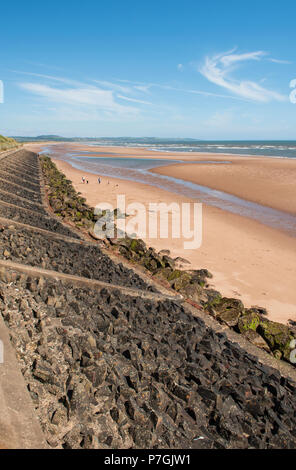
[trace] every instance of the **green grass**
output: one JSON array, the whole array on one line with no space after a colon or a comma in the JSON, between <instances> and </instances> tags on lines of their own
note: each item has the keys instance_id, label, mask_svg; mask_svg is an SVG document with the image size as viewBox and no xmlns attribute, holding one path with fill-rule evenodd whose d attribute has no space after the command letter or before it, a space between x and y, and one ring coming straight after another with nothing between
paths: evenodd
<instances>
[{"instance_id":1,"label":"green grass","mask_svg":"<svg viewBox=\"0 0 296 470\"><path fill-rule=\"evenodd\" d=\"M17 147L19 144L12 138L5 137L1 135L0 136L0 152L3 151L7 150L11 148Z\"/></svg>"}]
</instances>

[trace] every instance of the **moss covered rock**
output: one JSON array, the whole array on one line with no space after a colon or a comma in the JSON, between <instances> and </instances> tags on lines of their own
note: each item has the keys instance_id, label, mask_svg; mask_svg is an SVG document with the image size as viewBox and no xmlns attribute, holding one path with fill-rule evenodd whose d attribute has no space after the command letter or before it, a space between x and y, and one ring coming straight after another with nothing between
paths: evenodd
<instances>
[{"instance_id":1,"label":"moss covered rock","mask_svg":"<svg viewBox=\"0 0 296 470\"><path fill-rule=\"evenodd\" d=\"M130 244L130 249L135 252L139 254L144 254L146 250L146 245L144 241L140 239L131 239Z\"/></svg>"},{"instance_id":2,"label":"moss covered rock","mask_svg":"<svg viewBox=\"0 0 296 470\"><path fill-rule=\"evenodd\" d=\"M173 288L178 291L184 290L187 285L191 282L191 277L192 277L188 272L180 270L174 269L176 270L171 270L171 272L167 278Z\"/></svg>"},{"instance_id":3,"label":"moss covered rock","mask_svg":"<svg viewBox=\"0 0 296 470\"><path fill-rule=\"evenodd\" d=\"M271 350L274 352L277 350L281 352L283 356L286 360L289 360L291 351L290 344L294 337L289 327L283 324L267 320L261 320L260 324L258 327L258 331L268 344Z\"/></svg>"},{"instance_id":4,"label":"moss covered rock","mask_svg":"<svg viewBox=\"0 0 296 470\"><path fill-rule=\"evenodd\" d=\"M141 260L142 264L148 269L152 272L157 272L158 270L162 270L165 268L165 264L162 259L162 257L157 254L153 249L150 249L145 252L144 256ZM171 269L168 271L171 272Z\"/></svg>"},{"instance_id":5,"label":"moss covered rock","mask_svg":"<svg viewBox=\"0 0 296 470\"><path fill-rule=\"evenodd\" d=\"M241 333L245 331L250 330L256 331L260 323L261 318L260 318L259 314L258 314L254 312L250 312L243 315L239 318L238 324L238 328Z\"/></svg>"},{"instance_id":6,"label":"moss covered rock","mask_svg":"<svg viewBox=\"0 0 296 470\"><path fill-rule=\"evenodd\" d=\"M155 273L161 273L162 271L163 270L159 270L158 264L156 260L152 258L145 258L145 259L143 262L144 267L150 271L150 272ZM164 275L163 277L165 277Z\"/></svg>"},{"instance_id":7,"label":"moss covered rock","mask_svg":"<svg viewBox=\"0 0 296 470\"><path fill-rule=\"evenodd\" d=\"M184 271L178 270L173 270L168 278L168 281L173 281L181 277L183 272Z\"/></svg>"},{"instance_id":8,"label":"moss covered rock","mask_svg":"<svg viewBox=\"0 0 296 470\"><path fill-rule=\"evenodd\" d=\"M97 219L92 208L87 205L85 199L80 197L80 193L76 192L70 180L67 179L57 168L55 164L51 161L49 157L41 156L40 161L42 166L42 170L46 180L46 186L48 195L48 199L51 206L56 214L63 219L67 219L73 222L78 226L84 228L90 228L90 222L95 222Z\"/></svg>"},{"instance_id":9,"label":"moss covered rock","mask_svg":"<svg viewBox=\"0 0 296 470\"><path fill-rule=\"evenodd\" d=\"M239 319L244 313L244 305L240 300L231 298L227 298L223 297L221 300L217 301L216 305L211 307L214 314L217 319L227 324L228 326L233 327L237 325Z\"/></svg>"},{"instance_id":10,"label":"moss covered rock","mask_svg":"<svg viewBox=\"0 0 296 470\"><path fill-rule=\"evenodd\" d=\"M203 303L207 301L207 296L204 289L197 283L189 283L184 289L184 295L195 302L199 303Z\"/></svg>"},{"instance_id":11,"label":"moss covered rock","mask_svg":"<svg viewBox=\"0 0 296 470\"><path fill-rule=\"evenodd\" d=\"M230 327L234 327L237 325L240 314L240 312L236 310L232 309L234 310L227 310L223 312L218 315L218 319L229 326Z\"/></svg>"},{"instance_id":12,"label":"moss covered rock","mask_svg":"<svg viewBox=\"0 0 296 470\"><path fill-rule=\"evenodd\" d=\"M212 313L211 311L212 307L214 309L215 306L218 305L222 298L222 295L217 291L213 289L204 289L207 299L204 303L204 307Z\"/></svg>"},{"instance_id":13,"label":"moss covered rock","mask_svg":"<svg viewBox=\"0 0 296 470\"><path fill-rule=\"evenodd\" d=\"M174 269L175 267L175 263L174 258L173 260L170 256L166 255L163 255L162 258L163 264L164 262L165 267L171 267L169 268Z\"/></svg>"},{"instance_id":14,"label":"moss covered rock","mask_svg":"<svg viewBox=\"0 0 296 470\"><path fill-rule=\"evenodd\" d=\"M168 281L167 280L171 272L171 269L169 268L164 268L160 269L156 269L155 273L154 274L154 278L157 279L164 280Z\"/></svg>"},{"instance_id":15,"label":"moss covered rock","mask_svg":"<svg viewBox=\"0 0 296 470\"><path fill-rule=\"evenodd\" d=\"M181 276L177 278L173 281L172 286L176 291L184 291L186 287L190 284L191 278L191 277L188 273L184 272Z\"/></svg>"},{"instance_id":16,"label":"moss covered rock","mask_svg":"<svg viewBox=\"0 0 296 470\"><path fill-rule=\"evenodd\" d=\"M281 351L279 350L274 350L273 353L273 355L276 359L281 360L283 355Z\"/></svg>"}]
</instances>

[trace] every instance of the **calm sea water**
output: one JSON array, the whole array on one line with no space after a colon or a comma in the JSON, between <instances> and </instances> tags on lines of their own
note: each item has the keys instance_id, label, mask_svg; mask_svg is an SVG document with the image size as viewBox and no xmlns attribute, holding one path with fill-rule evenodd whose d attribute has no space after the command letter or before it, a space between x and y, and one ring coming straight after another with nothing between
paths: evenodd
<instances>
[{"instance_id":1,"label":"calm sea water","mask_svg":"<svg viewBox=\"0 0 296 470\"><path fill-rule=\"evenodd\" d=\"M296 141L209 141L170 139L155 139L149 138L145 139L117 138L112 139L98 139L98 141L89 143L92 146L108 146L137 147L160 152L190 152L221 153L247 155L256 155L276 157L296 158Z\"/></svg>"}]
</instances>

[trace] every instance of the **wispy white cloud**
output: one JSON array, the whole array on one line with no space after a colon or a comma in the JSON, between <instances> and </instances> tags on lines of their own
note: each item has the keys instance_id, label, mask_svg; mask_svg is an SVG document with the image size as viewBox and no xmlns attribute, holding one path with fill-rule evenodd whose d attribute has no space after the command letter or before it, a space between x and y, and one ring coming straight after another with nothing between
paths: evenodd
<instances>
[{"instance_id":1,"label":"wispy white cloud","mask_svg":"<svg viewBox=\"0 0 296 470\"><path fill-rule=\"evenodd\" d=\"M215 56L220 58L221 63L226 67L227 67L237 62L239 62L251 60L259 60L267 54L263 51L258 51L240 54L237 54L231 53L235 51L233 50L221 56Z\"/></svg>"},{"instance_id":2,"label":"wispy white cloud","mask_svg":"<svg viewBox=\"0 0 296 470\"><path fill-rule=\"evenodd\" d=\"M209 92L202 90L191 89L174 87L169 85L154 84L150 86L152 86L164 89L169 90L185 93L193 94L198 95L212 97L217 97L222 98L233 99L241 101L247 101L243 98L240 98L236 96L221 94Z\"/></svg>"},{"instance_id":3,"label":"wispy white cloud","mask_svg":"<svg viewBox=\"0 0 296 470\"><path fill-rule=\"evenodd\" d=\"M273 100L280 101L285 101L287 98L283 95L275 91L267 89L253 81L235 79L230 75L236 65L243 61L255 60L259 61L267 54L262 51L251 52L243 54L234 54L232 50L230 52L217 55L210 57L206 57L204 64L199 69L200 73L211 82L229 91L237 96L247 99L259 102L268 102Z\"/></svg>"},{"instance_id":4,"label":"wispy white cloud","mask_svg":"<svg viewBox=\"0 0 296 470\"><path fill-rule=\"evenodd\" d=\"M59 71L64 70L60 67L59 67L51 65L38 62L26 60L25 59L24 63L31 65L48 69L53 70L57 70Z\"/></svg>"},{"instance_id":5,"label":"wispy white cloud","mask_svg":"<svg viewBox=\"0 0 296 470\"><path fill-rule=\"evenodd\" d=\"M268 58L267 60L274 63L281 64L292 64L292 62L287 60L283 60L271 58Z\"/></svg>"},{"instance_id":6,"label":"wispy white cloud","mask_svg":"<svg viewBox=\"0 0 296 470\"><path fill-rule=\"evenodd\" d=\"M120 118L124 116L133 119L145 111L145 105L150 107L154 104L142 98L143 95L148 93L151 84L144 84L136 82L114 80L110 81L106 80L87 80L87 83L71 79L58 76L48 75L42 73L24 72L16 70L12 72L23 75L32 77L30 81L23 81L18 84L20 88L34 95L44 99L55 109L56 116L66 116L72 120L88 120L99 120L104 117L109 120ZM71 117L71 108L73 115Z\"/></svg>"},{"instance_id":7,"label":"wispy white cloud","mask_svg":"<svg viewBox=\"0 0 296 470\"><path fill-rule=\"evenodd\" d=\"M184 67L184 65L180 63L177 65L178 72L179 71L183 71Z\"/></svg>"},{"instance_id":8,"label":"wispy white cloud","mask_svg":"<svg viewBox=\"0 0 296 470\"><path fill-rule=\"evenodd\" d=\"M140 82L139 81L135 81L124 79L116 79L116 82L130 84L130 87L127 87L125 92L132 92L139 91L143 93L148 93L153 84ZM111 85L118 87L118 84L113 82L107 82Z\"/></svg>"},{"instance_id":9,"label":"wispy white cloud","mask_svg":"<svg viewBox=\"0 0 296 470\"><path fill-rule=\"evenodd\" d=\"M136 103L148 105L152 105L152 103L147 101L134 98L128 97L118 94L117 97L124 100Z\"/></svg>"},{"instance_id":10,"label":"wispy white cloud","mask_svg":"<svg viewBox=\"0 0 296 470\"><path fill-rule=\"evenodd\" d=\"M117 80L120 82L129 83L134 84L134 88L136 88L144 92L148 92L151 88L157 88L165 90L169 90L184 93L194 94L204 96L223 98L229 99L233 100L246 101L246 99L235 96L210 92L202 90L191 89L180 87L173 86L159 83L150 83L146 84L141 82L133 82L129 80Z\"/></svg>"},{"instance_id":11,"label":"wispy white cloud","mask_svg":"<svg viewBox=\"0 0 296 470\"><path fill-rule=\"evenodd\" d=\"M81 105L92 108L97 108L107 112L111 112L119 114L133 114L138 113L138 109L131 106L124 106L116 102L112 91L100 89L97 87L86 85L82 87L70 88L59 88L41 84L39 83L28 83L24 82L19 84L21 88L34 94L42 97L53 103L60 103L75 106L81 106Z\"/></svg>"},{"instance_id":12,"label":"wispy white cloud","mask_svg":"<svg viewBox=\"0 0 296 470\"><path fill-rule=\"evenodd\" d=\"M150 88L151 88L151 85L149 84L145 85L135 85L134 87L135 89L140 91L144 93L148 93Z\"/></svg>"},{"instance_id":13,"label":"wispy white cloud","mask_svg":"<svg viewBox=\"0 0 296 470\"><path fill-rule=\"evenodd\" d=\"M124 86L113 81L101 80L91 80L91 82L100 85L100 88L79 81L61 77L30 72L14 71L12 72L20 74L44 79L47 82L57 82L75 87L71 89L57 89L44 84L28 83L21 83L20 86L25 89L41 96L47 97L48 99L61 101L65 103L70 103L90 104L119 111L124 108L129 111L137 108L125 107L115 102L115 98L119 98L128 101L141 104L151 105L152 103L136 98L139 93L146 93L151 85L138 85L134 84L130 86ZM123 93L131 95L137 95L133 98L118 93Z\"/></svg>"},{"instance_id":14,"label":"wispy white cloud","mask_svg":"<svg viewBox=\"0 0 296 470\"><path fill-rule=\"evenodd\" d=\"M20 71L16 70L11 70L11 72L23 75L45 79L47 81L52 81L75 86L79 86L83 85L83 83L79 81L66 78L57 76L43 74L37 73Z\"/></svg>"},{"instance_id":15,"label":"wispy white cloud","mask_svg":"<svg viewBox=\"0 0 296 470\"><path fill-rule=\"evenodd\" d=\"M93 82L98 84L104 88L106 88L114 91L118 91L122 93L132 93L133 91L131 87L123 86L113 82L102 80L93 80Z\"/></svg>"}]
</instances>

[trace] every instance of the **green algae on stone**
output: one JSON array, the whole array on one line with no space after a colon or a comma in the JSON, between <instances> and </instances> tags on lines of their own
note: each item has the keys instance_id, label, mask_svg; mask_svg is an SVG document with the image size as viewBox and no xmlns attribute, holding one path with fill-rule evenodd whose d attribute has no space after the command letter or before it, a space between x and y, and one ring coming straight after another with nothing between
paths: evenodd
<instances>
[{"instance_id":1,"label":"green algae on stone","mask_svg":"<svg viewBox=\"0 0 296 470\"><path fill-rule=\"evenodd\" d=\"M48 156L41 156L40 159L43 173L46 179L46 184L49 202L56 215L64 219L68 219L75 223L78 227L87 228L90 226L90 222L95 222L97 218L94 213L94 210L87 205L85 199L80 197L80 193L76 192L71 181L66 178L57 168Z\"/></svg>"},{"instance_id":2,"label":"green algae on stone","mask_svg":"<svg viewBox=\"0 0 296 470\"><path fill-rule=\"evenodd\" d=\"M279 360L282 359L283 354L282 353L280 350L274 350L273 352L273 356L277 359Z\"/></svg>"},{"instance_id":3,"label":"green algae on stone","mask_svg":"<svg viewBox=\"0 0 296 470\"><path fill-rule=\"evenodd\" d=\"M229 326L229 327L233 327L237 325L238 320L241 313L237 310L233 309L231 310L226 310L219 314L218 319Z\"/></svg>"},{"instance_id":4,"label":"green algae on stone","mask_svg":"<svg viewBox=\"0 0 296 470\"><path fill-rule=\"evenodd\" d=\"M240 300L236 299L223 297L215 306L211 306L211 310L215 317L221 321L227 324L228 326L233 327L237 325L239 319L244 312L244 305Z\"/></svg>"},{"instance_id":5,"label":"green algae on stone","mask_svg":"<svg viewBox=\"0 0 296 470\"><path fill-rule=\"evenodd\" d=\"M294 337L291 330L286 325L268 320L261 320L258 331L266 341L270 347L272 351L276 350L280 351L285 359L289 360L291 350L290 349L290 344Z\"/></svg>"},{"instance_id":6,"label":"green algae on stone","mask_svg":"<svg viewBox=\"0 0 296 470\"><path fill-rule=\"evenodd\" d=\"M174 280L172 284L172 287L177 291L181 291L186 288L186 287L190 282L191 278L190 274L189 276L186 272L182 272L184 273L179 277Z\"/></svg>"},{"instance_id":7,"label":"green algae on stone","mask_svg":"<svg viewBox=\"0 0 296 470\"><path fill-rule=\"evenodd\" d=\"M184 271L178 270L174 270L168 278L168 281L172 281L181 277L183 272Z\"/></svg>"},{"instance_id":8,"label":"green algae on stone","mask_svg":"<svg viewBox=\"0 0 296 470\"><path fill-rule=\"evenodd\" d=\"M213 289L205 289L206 294L207 296L207 300L204 304L204 308L210 311L217 305L219 304L222 299L222 295L217 291Z\"/></svg>"},{"instance_id":9,"label":"green algae on stone","mask_svg":"<svg viewBox=\"0 0 296 470\"><path fill-rule=\"evenodd\" d=\"M257 313L251 312L246 314L245 314L240 317L238 323L238 328L241 333L242 333L247 330L251 330L256 331L260 323L260 317Z\"/></svg>"},{"instance_id":10,"label":"green algae on stone","mask_svg":"<svg viewBox=\"0 0 296 470\"><path fill-rule=\"evenodd\" d=\"M135 239L131 239L130 245L130 249L135 252L144 254L146 250L146 246L143 240L134 238Z\"/></svg>"},{"instance_id":11,"label":"green algae on stone","mask_svg":"<svg viewBox=\"0 0 296 470\"><path fill-rule=\"evenodd\" d=\"M164 262L165 267L168 267L172 269L173 271L175 267L175 261L171 257L167 255L163 255L162 258L163 264Z\"/></svg>"}]
</instances>

